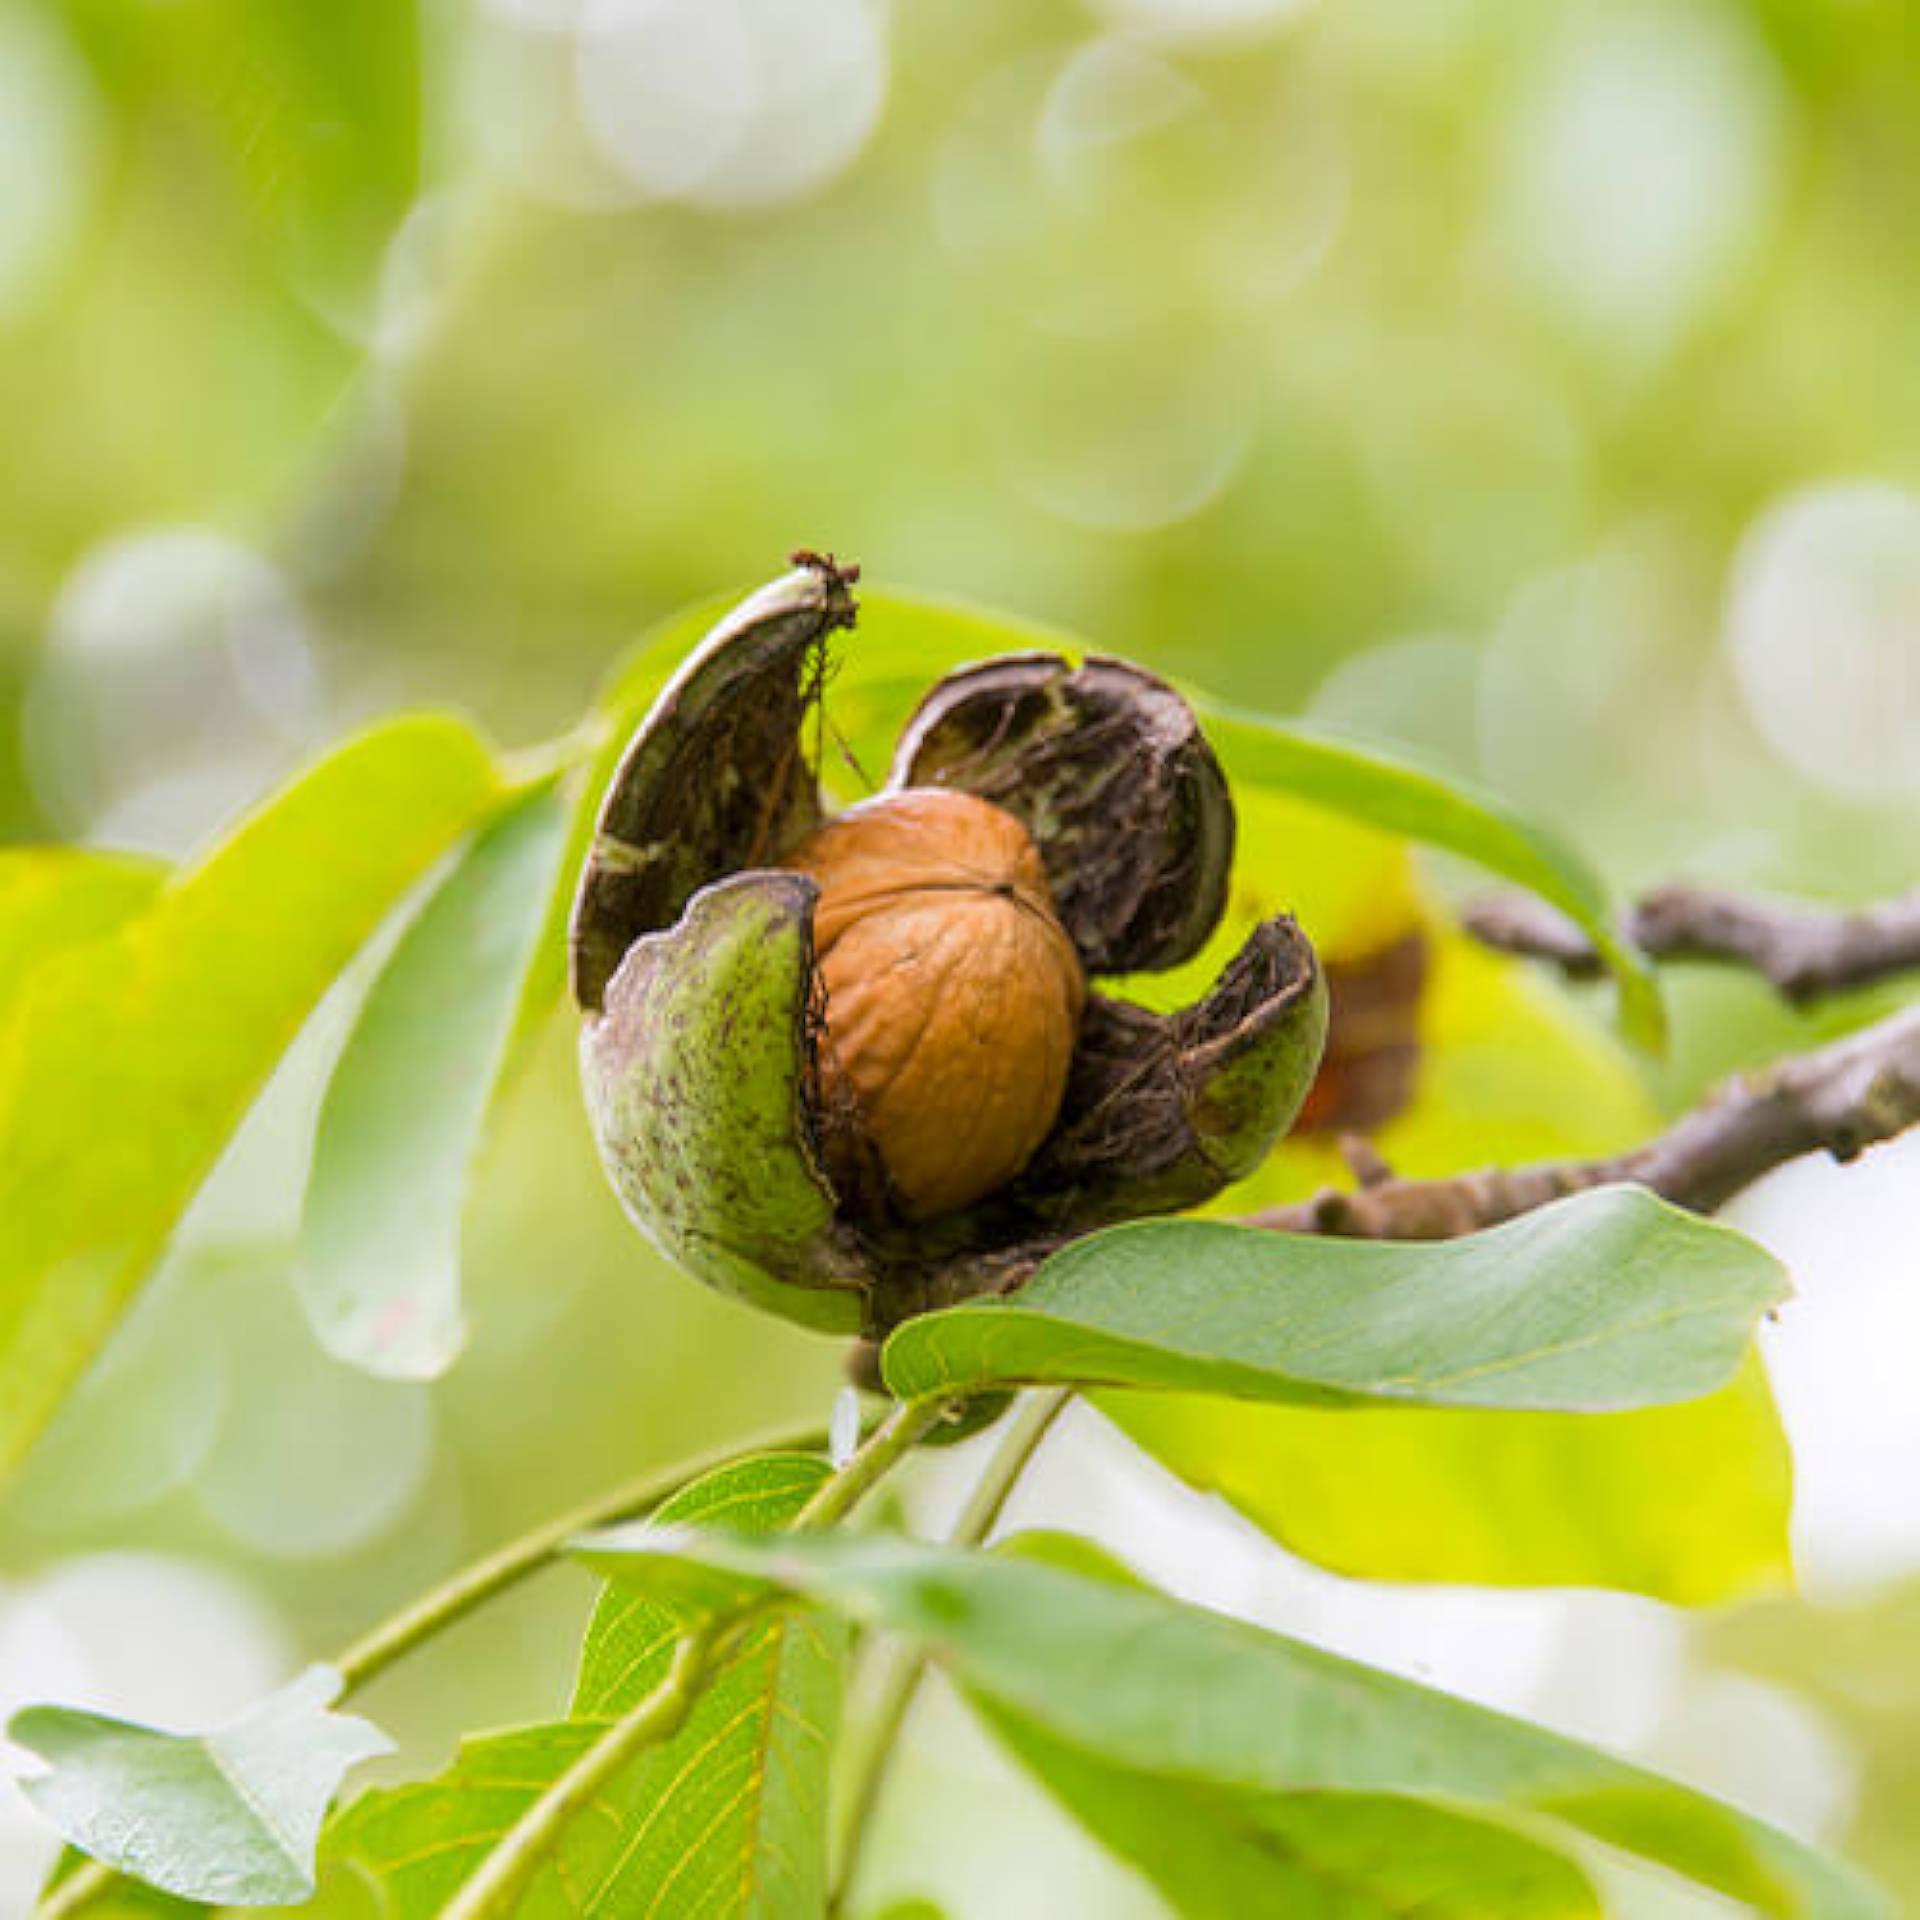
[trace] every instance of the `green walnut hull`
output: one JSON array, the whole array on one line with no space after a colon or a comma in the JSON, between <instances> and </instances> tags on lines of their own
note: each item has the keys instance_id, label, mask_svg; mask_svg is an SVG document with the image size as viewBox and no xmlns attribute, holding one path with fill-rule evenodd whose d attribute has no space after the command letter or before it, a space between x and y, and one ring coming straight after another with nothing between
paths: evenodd
<instances>
[{"instance_id":1,"label":"green walnut hull","mask_svg":"<svg viewBox=\"0 0 1920 1920\"><path fill-rule=\"evenodd\" d=\"M604 1164L630 1216L662 1251L697 1278L760 1307L827 1332L858 1332L866 1317L867 1268L854 1236L838 1222L835 1197L812 1153L807 1108L807 1025L813 978L812 882L796 874L756 872L718 882L695 896L674 928L636 940L604 989L604 1012L583 1027L581 1057L588 1109Z\"/></svg>"}]
</instances>

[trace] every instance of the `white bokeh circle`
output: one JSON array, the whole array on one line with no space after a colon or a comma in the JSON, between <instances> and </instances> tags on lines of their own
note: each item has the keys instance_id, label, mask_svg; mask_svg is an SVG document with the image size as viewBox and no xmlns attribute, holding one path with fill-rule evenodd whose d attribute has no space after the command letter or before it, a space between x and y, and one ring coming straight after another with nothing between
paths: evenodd
<instances>
[{"instance_id":1,"label":"white bokeh circle","mask_svg":"<svg viewBox=\"0 0 1920 1920\"><path fill-rule=\"evenodd\" d=\"M1629 357L1657 358L1725 291L1754 254L1779 198L1790 134L1789 95L1760 37L1742 12L1709 0L1575 11L1525 71L1497 139L1497 176L1492 208L1495 243L1511 267L1590 342Z\"/></svg>"},{"instance_id":2,"label":"white bokeh circle","mask_svg":"<svg viewBox=\"0 0 1920 1920\"><path fill-rule=\"evenodd\" d=\"M212 527L147 528L103 542L84 555L64 582L53 607L27 705L27 759L37 798L59 829L165 853L180 852L278 776L320 727L322 694L306 621L290 581L260 552Z\"/></svg>"},{"instance_id":3,"label":"white bokeh circle","mask_svg":"<svg viewBox=\"0 0 1920 1920\"><path fill-rule=\"evenodd\" d=\"M1315 0L1090 0L1091 9L1099 18L1123 30L1178 42L1236 41L1281 27L1313 12Z\"/></svg>"},{"instance_id":4,"label":"white bokeh circle","mask_svg":"<svg viewBox=\"0 0 1920 1920\"><path fill-rule=\"evenodd\" d=\"M1874 804L1920 794L1920 494L1890 485L1863 482L1820 487L1790 497L1766 513L1745 537L1733 570L1724 635L1727 656L1746 709L1772 750L1815 786L1847 799Z\"/></svg>"},{"instance_id":5,"label":"white bokeh circle","mask_svg":"<svg viewBox=\"0 0 1920 1920\"><path fill-rule=\"evenodd\" d=\"M873 0L588 0L577 41L577 83L583 121L599 152L630 182L639 196L718 208L752 208L797 199L834 179L861 151L878 122L887 90L888 64L882 17Z\"/></svg>"}]
</instances>

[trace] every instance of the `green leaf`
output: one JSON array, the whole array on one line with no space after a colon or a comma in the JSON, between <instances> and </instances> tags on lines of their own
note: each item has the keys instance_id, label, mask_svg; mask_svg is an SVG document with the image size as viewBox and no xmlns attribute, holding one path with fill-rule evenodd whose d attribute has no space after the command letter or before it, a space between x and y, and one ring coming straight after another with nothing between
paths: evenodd
<instances>
[{"instance_id":1,"label":"green leaf","mask_svg":"<svg viewBox=\"0 0 1920 1920\"><path fill-rule=\"evenodd\" d=\"M1605 962L1618 988L1622 1025L1637 1042L1655 1048L1664 1044L1666 1016L1651 963L1615 932L1614 910L1603 882L1577 851L1491 797L1452 779L1365 747L1196 699L1196 709L1232 780L1292 793L1371 826L1464 856L1548 900L1578 924Z\"/></svg>"},{"instance_id":2,"label":"green leaf","mask_svg":"<svg viewBox=\"0 0 1920 1920\"><path fill-rule=\"evenodd\" d=\"M550 782L519 796L472 837L399 941L367 998L335 1069L320 1115L301 1231L297 1284L309 1318L328 1350L386 1378L428 1379L444 1371L465 1342L460 1300L460 1231L467 1184L506 1054L508 1031L557 864L565 815Z\"/></svg>"},{"instance_id":3,"label":"green leaf","mask_svg":"<svg viewBox=\"0 0 1920 1920\"><path fill-rule=\"evenodd\" d=\"M847 1633L836 1619L789 1607L751 1630L724 1664L675 1738L640 1755L568 1824L523 1905L527 1912L722 1913L745 1920L781 1920L824 1910L827 1769L838 1718ZM329 1830L323 1855L378 1887L388 1920L430 1920L617 1717L643 1699L663 1678L681 1629L675 1615L629 1591L604 1593L586 1637L571 1720L466 1743L453 1767L435 1781L365 1794ZM774 1455L734 1463L684 1490L659 1511L660 1524L718 1521L747 1534L784 1528L828 1475L826 1464L809 1456Z\"/></svg>"},{"instance_id":4,"label":"green leaf","mask_svg":"<svg viewBox=\"0 0 1920 1920\"><path fill-rule=\"evenodd\" d=\"M977 1701L982 1716L1007 1748L1090 1831L1147 1875L1178 1913L1200 1920L1241 1920L1256 1913L1286 1914L1290 1920L1395 1920L1412 1912L1433 1920L1576 1920L1599 1920L1602 1908L1583 1872L1565 1855L1521 1832L1410 1796L1313 1792L1276 1793L1185 1781L1113 1766L1102 1755L1055 1738L1034 1722Z\"/></svg>"},{"instance_id":5,"label":"green leaf","mask_svg":"<svg viewBox=\"0 0 1920 1920\"><path fill-rule=\"evenodd\" d=\"M1846 1866L1710 1797L1543 1729L1156 1593L1012 1557L964 1553L875 1536L808 1534L758 1542L682 1527L617 1544L604 1536L584 1544L583 1558L642 1592L681 1584L690 1565L731 1578L739 1603L780 1593L801 1595L917 1641L989 1705L1110 1768L1164 1782L1186 1803L1226 1789L1236 1795L1387 1794L1425 1799L1458 1811L1550 1821L1642 1857L1769 1915L1847 1920L1886 1912L1877 1892Z\"/></svg>"},{"instance_id":6,"label":"green leaf","mask_svg":"<svg viewBox=\"0 0 1920 1920\"><path fill-rule=\"evenodd\" d=\"M1378 1794L1260 1792L1221 1782L1201 1787L1117 1768L1105 1755L1075 1748L1029 1720L975 1696L971 1703L1011 1752L1091 1831L1150 1878L1179 1913L1225 1920L1259 1912L1282 1912L1309 1920L1395 1920L1410 1912L1470 1920L1493 1911L1507 1916L1599 1916L1597 1897L1575 1863L1525 1832L1425 1800ZM1029 1530L995 1544L994 1555L1043 1565L1068 1574L1152 1592L1134 1569L1085 1536Z\"/></svg>"},{"instance_id":7,"label":"green leaf","mask_svg":"<svg viewBox=\"0 0 1920 1920\"><path fill-rule=\"evenodd\" d=\"M87 1712L55 1707L31 1707L13 1717L8 1736L48 1761L53 1771L21 1782L30 1799L68 1841L95 1859L181 1898L230 1905L273 1905L303 1898L313 1891L315 1844L327 1805L350 1766L392 1749L389 1740L367 1721L326 1711L342 1685L332 1668L316 1667L226 1729L202 1735L173 1734Z\"/></svg>"},{"instance_id":8,"label":"green leaf","mask_svg":"<svg viewBox=\"0 0 1920 1920\"><path fill-rule=\"evenodd\" d=\"M1285 1403L1396 1403L1602 1412L1696 1398L1732 1378L1758 1316L1788 1291L1779 1263L1741 1235L1686 1214L1638 1188L1616 1187L1574 1196L1480 1233L1437 1243L1389 1243L1289 1235L1207 1220L1145 1221L1098 1233L1055 1254L1017 1295L917 1317L891 1336L882 1359L889 1386L903 1398L1041 1382L1182 1390Z\"/></svg>"},{"instance_id":9,"label":"green leaf","mask_svg":"<svg viewBox=\"0 0 1920 1920\"><path fill-rule=\"evenodd\" d=\"M680 1618L621 1584L609 1583L602 1590L585 1637L570 1713L573 1718L612 1719L636 1703L665 1672L668 1655L680 1632ZM644 1525L702 1525L751 1536L770 1535L785 1529L832 1474L827 1461L808 1454L772 1454L734 1462L689 1485L664 1503Z\"/></svg>"},{"instance_id":10,"label":"green leaf","mask_svg":"<svg viewBox=\"0 0 1920 1920\"><path fill-rule=\"evenodd\" d=\"M64 950L35 968L0 1024L0 1399L0 1477L13 1468L107 1337L254 1096L318 999L382 917L498 792L490 755L468 727L447 718L394 720L350 741L281 791L111 933Z\"/></svg>"},{"instance_id":11,"label":"green leaf","mask_svg":"<svg viewBox=\"0 0 1920 1920\"><path fill-rule=\"evenodd\" d=\"M605 1728L600 1722L551 1722L463 1741L452 1765L435 1779L361 1794L328 1828L321 1843L321 1865L330 1885L335 1870L379 1889L379 1910L391 1920L429 1920L436 1917L530 1805L588 1751Z\"/></svg>"}]
</instances>

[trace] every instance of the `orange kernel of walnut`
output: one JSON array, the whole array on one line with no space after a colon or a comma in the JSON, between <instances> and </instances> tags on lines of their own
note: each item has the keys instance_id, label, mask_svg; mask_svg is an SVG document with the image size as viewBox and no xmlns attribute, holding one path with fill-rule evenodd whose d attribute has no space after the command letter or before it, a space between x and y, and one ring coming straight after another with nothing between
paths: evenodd
<instances>
[{"instance_id":1,"label":"orange kernel of walnut","mask_svg":"<svg viewBox=\"0 0 1920 1920\"><path fill-rule=\"evenodd\" d=\"M826 995L819 1061L825 1109L853 1113L901 1214L920 1221L966 1206L1013 1178L1029 1161L1058 1117L1086 996L1081 962L1057 916L1041 859L1026 829L1006 811L964 792L922 787L883 796L837 816L794 849L783 864L809 875L821 889L814 916L816 959Z\"/></svg>"}]
</instances>

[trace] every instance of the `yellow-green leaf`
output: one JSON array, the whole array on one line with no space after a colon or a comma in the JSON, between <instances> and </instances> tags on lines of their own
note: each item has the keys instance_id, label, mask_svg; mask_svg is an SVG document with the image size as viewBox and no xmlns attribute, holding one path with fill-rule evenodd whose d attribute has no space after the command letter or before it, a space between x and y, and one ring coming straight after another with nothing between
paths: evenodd
<instances>
[{"instance_id":1,"label":"yellow-green leaf","mask_svg":"<svg viewBox=\"0 0 1920 1920\"><path fill-rule=\"evenodd\" d=\"M105 1340L254 1096L322 993L397 900L499 791L489 752L467 726L447 718L412 718L384 724L348 742L270 799L220 844L157 891L145 909L36 966L0 1025L0 1439L0 1476L13 1468Z\"/></svg>"},{"instance_id":2,"label":"yellow-green leaf","mask_svg":"<svg viewBox=\"0 0 1920 1920\"><path fill-rule=\"evenodd\" d=\"M12 1004L32 970L66 949L106 934L147 905L167 876L163 865L144 858L62 847L38 846L10 850L0 855L0 1010Z\"/></svg>"},{"instance_id":3,"label":"yellow-green leaf","mask_svg":"<svg viewBox=\"0 0 1920 1920\"><path fill-rule=\"evenodd\" d=\"M1787 1576L1786 1524L1791 1496L1791 1458L1757 1360L1726 1389L1681 1405L1610 1414L1503 1413L1438 1409L1335 1414L1190 1396L1110 1394L1099 1397L1101 1411L1164 1466L1195 1488L1220 1494L1239 1512L1303 1558L1358 1578L1500 1585L1593 1585L1635 1591L1683 1605L1703 1605L1782 1583Z\"/></svg>"}]
</instances>

